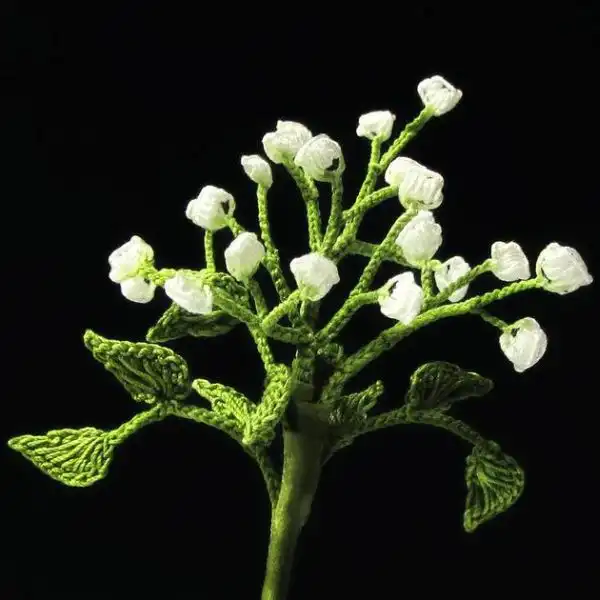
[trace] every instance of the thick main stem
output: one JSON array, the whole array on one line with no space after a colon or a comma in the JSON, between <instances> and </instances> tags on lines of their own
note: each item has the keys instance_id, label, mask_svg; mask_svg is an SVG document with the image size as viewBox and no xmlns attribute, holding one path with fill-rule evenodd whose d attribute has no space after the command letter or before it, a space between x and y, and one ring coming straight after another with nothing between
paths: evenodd
<instances>
[{"instance_id":1,"label":"thick main stem","mask_svg":"<svg viewBox=\"0 0 600 600\"><path fill-rule=\"evenodd\" d=\"M289 587L296 545L301 531L310 513L312 501L316 491L321 470L327 424L316 411L321 407L294 399L289 408L284 431L284 460L281 489L272 516L270 541L261 600L285 600ZM302 386L309 389L312 394L312 386Z\"/></svg>"}]
</instances>

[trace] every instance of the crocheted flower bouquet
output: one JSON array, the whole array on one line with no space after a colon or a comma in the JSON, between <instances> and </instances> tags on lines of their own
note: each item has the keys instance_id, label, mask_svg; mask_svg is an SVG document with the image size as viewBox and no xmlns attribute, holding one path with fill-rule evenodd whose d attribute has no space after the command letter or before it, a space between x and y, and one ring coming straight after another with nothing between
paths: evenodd
<instances>
[{"instance_id":1,"label":"crocheted flower bouquet","mask_svg":"<svg viewBox=\"0 0 600 600\"><path fill-rule=\"evenodd\" d=\"M88 329L83 343L145 410L115 430L105 431L94 428L52 430L44 435L20 435L8 444L56 480L71 486L89 486L105 476L116 447L143 426L173 416L216 427L238 441L262 471L272 506L271 536L262 599L281 600L286 597L296 541L308 516L322 467L333 454L363 434L394 425L417 423L443 428L474 446L466 462L467 495L463 521L468 532L512 505L522 492L525 476L515 460L448 413L455 402L487 393L492 381L443 361L424 364L411 376L403 406L375 416L370 412L385 388L380 380L358 393L344 393L344 386L369 363L421 327L452 316L474 313L498 329L500 349L520 373L536 364L545 353L548 337L535 319L527 316L509 325L483 309L506 296L538 288L565 295L593 281L576 250L551 242L538 256L534 276L522 248L514 241L492 243L489 259L473 267L462 256L434 259L442 243L442 230L432 212L443 203L443 176L399 153L429 120L455 108L463 93L436 75L421 82L417 89L425 108L381 153L392 134L395 116L386 110L361 115L356 134L370 140L371 149L366 176L353 204L343 208L342 182L345 163L340 145L325 134L314 135L302 124L283 120L262 139L265 155L293 178L306 205L310 252L291 261L288 268L296 284L292 288L272 240L267 216L268 192L274 182L271 166L261 155L243 156L240 164L256 188L260 234L245 230L234 217L235 202L230 192L208 185L187 206L186 217L204 231L205 267L199 270L155 268L153 249L138 235L110 254L110 280L119 284L123 296L134 303L149 303L160 286L173 303L146 335L147 342L112 341ZM230 386L190 376L185 359L161 344L184 336L205 337L224 335L238 325L246 327L256 344L267 375L261 399L251 399ZM317 326L319 302L339 282L338 263L349 254L368 257L365 269L343 305L327 323ZM385 329L361 349L347 356L337 337L356 311L368 304L379 304ZM401 213L379 246L356 239L358 228L368 210L385 201L393 202ZM224 253L227 273L216 270L212 237L229 230L234 238ZM281 302L270 308L254 275L261 266L267 271ZM469 283L488 272L504 283L480 296L468 296ZM296 346L296 355L290 366L276 361L269 344L272 338ZM377 290L370 287L383 261L397 263L399 273ZM284 440L282 472L274 467L267 450L278 431ZM329 219L323 227L316 180L331 191ZM314 388L316 361L327 361L331 374L319 394ZM378 187L381 174L386 184Z\"/></svg>"}]
</instances>

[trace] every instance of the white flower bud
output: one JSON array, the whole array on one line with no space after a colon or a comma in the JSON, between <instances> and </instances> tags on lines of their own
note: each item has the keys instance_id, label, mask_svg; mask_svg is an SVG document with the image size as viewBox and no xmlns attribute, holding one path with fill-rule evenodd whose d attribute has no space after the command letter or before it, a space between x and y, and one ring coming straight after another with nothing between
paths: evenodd
<instances>
[{"instance_id":1,"label":"white flower bud","mask_svg":"<svg viewBox=\"0 0 600 600\"><path fill-rule=\"evenodd\" d=\"M111 268L109 274L109 278L114 282L119 283L130 277L134 277L144 265L151 264L154 258L154 253L152 247L145 242L141 237L134 235L130 240L110 254L108 261Z\"/></svg>"},{"instance_id":2,"label":"white flower bud","mask_svg":"<svg viewBox=\"0 0 600 600\"><path fill-rule=\"evenodd\" d=\"M408 171L413 168L426 168L419 163L410 158L404 156L400 156L393 160L389 165L384 174L384 179L389 186L399 187Z\"/></svg>"},{"instance_id":3,"label":"white flower bud","mask_svg":"<svg viewBox=\"0 0 600 600\"><path fill-rule=\"evenodd\" d=\"M262 243L258 239L256 233L247 232L243 232L236 237L226 249L224 253L225 257L226 267L229 273L238 280L243 281L248 279L254 275L258 268L265 254L265 249Z\"/></svg>"},{"instance_id":4,"label":"white flower bud","mask_svg":"<svg viewBox=\"0 0 600 600\"><path fill-rule=\"evenodd\" d=\"M156 287L152 282L148 282L142 276L136 276L124 280L120 284L121 291L124 297L132 302L144 304L149 302L153 299Z\"/></svg>"},{"instance_id":5,"label":"white flower bud","mask_svg":"<svg viewBox=\"0 0 600 600\"><path fill-rule=\"evenodd\" d=\"M276 164L280 164L288 160L293 160L299 150L312 136L310 130L303 125L297 122L280 120L277 123L276 131L265 134L262 141L264 150L269 159Z\"/></svg>"},{"instance_id":6,"label":"white flower bud","mask_svg":"<svg viewBox=\"0 0 600 600\"><path fill-rule=\"evenodd\" d=\"M194 314L207 314L211 312L213 300L212 292L208 286L201 281L198 277L191 274L179 271L175 276L165 281L164 287L166 295L175 303L188 312Z\"/></svg>"},{"instance_id":7,"label":"white flower bud","mask_svg":"<svg viewBox=\"0 0 600 600\"><path fill-rule=\"evenodd\" d=\"M395 119L395 115L388 111L373 111L360 116L356 132L359 137L364 137L371 140L378 136L383 141L388 140L391 135Z\"/></svg>"},{"instance_id":8,"label":"white flower bud","mask_svg":"<svg viewBox=\"0 0 600 600\"><path fill-rule=\"evenodd\" d=\"M404 257L411 266L419 266L424 262L430 260L435 254L441 245L442 241L442 228L435 220L432 212L422 210L407 224L397 237L395 242L400 248Z\"/></svg>"},{"instance_id":9,"label":"white flower bud","mask_svg":"<svg viewBox=\"0 0 600 600\"><path fill-rule=\"evenodd\" d=\"M215 231L221 229L226 226L226 215L232 215L235 208L235 201L232 195L220 188L211 185L207 185L200 190L198 197L189 202L186 209L186 217L198 226L210 231ZM223 209L227 205L227 212Z\"/></svg>"},{"instance_id":10,"label":"white flower bud","mask_svg":"<svg viewBox=\"0 0 600 600\"><path fill-rule=\"evenodd\" d=\"M313 179L320 181L330 181L333 177L342 173L345 166L341 146L325 134L320 134L310 139L305 145L303 145L295 156L295 164L303 169L307 175Z\"/></svg>"},{"instance_id":11,"label":"white flower bud","mask_svg":"<svg viewBox=\"0 0 600 600\"><path fill-rule=\"evenodd\" d=\"M552 242L540 253L536 265L537 276L543 276L546 280L544 288L549 291L563 295L574 291L583 286L591 284L593 280L580 254L573 248Z\"/></svg>"},{"instance_id":12,"label":"white flower bud","mask_svg":"<svg viewBox=\"0 0 600 600\"><path fill-rule=\"evenodd\" d=\"M392 278L384 285L379 294L378 299L382 314L388 317L399 321L406 325L410 324L417 316L420 312L423 304L424 294L422 289L415 281L413 272L406 272Z\"/></svg>"},{"instance_id":13,"label":"white flower bud","mask_svg":"<svg viewBox=\"0 0 600 600\"><path fill-rule=\"evenodd\" d=\"M439 290L442 291L447 287L469 272L470 266L461 256L455 256L442 263L434 272L434 276L436 284ZM464 298L468 290L468 283L451 294L448 299L451 302L458 302Z\"/></svg>"},{"instance_id":14,"label":"white flower bud","mask_svg":"<svg viewBox=\"0 0 600 600\"><path fill-rule=\"evenodd\" d=\"M529 262L521 247L515 242L494 242L491 247L492 272L498 279L508 282L527 279L531 276Z\"/></svg>"},{"instance_id":15,"label":"white flower bud","mask_svg":"<svg viewBox=\"0 0 600 600\"><path fill-rule=\"evenodd\" d=\"M313 301L317 301L324 297L331 289L332 287L340 281L338 270L336 264L329 259L317 253L312 253L293 259L290 264L290 269L295 279L302 296L307 299Z\"/></svg>"},{"instance_id":16,"label":"white flower bud","mask_svg":"<svg viewBox=\"0 0 600 600\"><path fill-rule=\"evenodd\" d=\"M447 81L439 75L435 75L420 82L417 88L418 93L424 105L431 108L436 116L442 115L448 112L454 108L460 100L462 96L462 91L454 87Z\"/></svg>"},{"instance_id":17,"label":"white flower bud","mask_svg":"<svg viewBox=\"0 0 600 600\"><path fill-rule=\"evenodd\" d=\"M515 371L520 373L536 364L543 356L547 348L547 336L536 320L530 317L526 317L509 326L499 339L501 350L513 364Z\"/></svg>"},{"instance_id":18,"label":"white flower bud","mask_svg":"<svg viewBox=\"0 0 600 600\"><path fill-rule=\"evenodd\" d=\"M408 170L405 174L399 186L398 194L401 204L406 208L415 205L425 209L432 210L437 208L442 204L443 198L442 190L444 185L444 180L441 175L424 167L415 167Z\"/></svg>"},{"instance_id":19,"label":"white flower bud","mask_svg":"<svg viewBox=\"0 0 600 600\"><path fill-rule=\"evenodd\" d=\"M271 167L267 161L258 155L241 156L241 164L247 176L254 182L266 188L270 188L273 182L273 177Z\"/></svg>"}]
</instances>

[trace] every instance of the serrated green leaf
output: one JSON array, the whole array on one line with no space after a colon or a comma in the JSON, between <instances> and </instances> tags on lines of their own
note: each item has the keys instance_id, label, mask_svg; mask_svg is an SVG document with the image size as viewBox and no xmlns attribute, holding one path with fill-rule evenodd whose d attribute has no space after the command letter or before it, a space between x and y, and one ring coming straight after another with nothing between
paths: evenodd
<instances>
[{"instance_id":1,"label":"serrated green leaf","mask_svg":"<svg viewBox=\"0 0 600 600\"><path fill-rule=\"evenodd\" d=\"M489 392L493 387L492 381L473 372L468 372L455 365L445 362L433 362L424 364L415 371L411 377L409 389L407 393L406 402L410 408L418 410L446 410L455 402L471 397L480 397Z\"/></svg>"},{"instance_id":2,"label":"serrated green leaf","mask_svg":"<svg viewBox=\"0 0 600 600\"><path fill-rule=\"evenodd\" d=\"M513 458L502 452L497 444L490 442L484 446L474 447L471 455L467 458L466 475L466 481L468 490L463 522L464 527L467 532L473 532L478 526L505 511L517 501L523 491L525 479L523 471Z\"/></svg>"},{"instance_id":3,"label":"serrated green leaf","mask_svg":"<svg viewBox=\"0 0 600 600\"><path fill-rule=\"evenodd\" d=\"M222 310L216 310L206 315L191 314L173 302L154 326L149 329L146 336L147 342L165 342L187 336L200 337L214 337L228 333L240 322Z\"/></svg>"},{"instance_id":4,"label":"serrated green leaf","mask_svg":"<svg viewBox=\"0 0 600 600\"><path fill-rule=\"evenodd\" d=\"M169 348L142 342L136 343L127 341L111 340L103 337L88 329L84 335L84 343L95 359L102 363L120 382L136 401L151 404L158 401L183 400L189 395L191 388L187 364L184 359Z\"/></svg>"},{"instance_id":5,"label":"serrated green leaf","mask_svg":"<svg viewBox=\"0 0 600 600\"><path fill-rule=\"evenodd\" d=\"M270 369L261 402L257 405L249 420L244 436L243 443L250 445L256 444L267 445L271 442L275 435L276 427L283 417L292 393L292 381L288 367L279 363Z\"/></svg>"},{"instance_id":6,"label":"serrated green leaf","mask_svg":"<svg viewBox=\"0 0 600 600\"><path fill-rule=\"evenodd\" d=\"M109 465L112 459L113 445L107 432L90 427L77 430L73 429L52 430L45 435L24 435L13 438L8 442L9 447L20 453L42 471L54 479L66 485L77 487L83 487L91 485L105 476Z\"/></svg>"},{"instance_id":7,"label":"serrated green leaf","mask_svg":"<svg viewBox=\"0 0 600 600\"><path fill-rule=\"evenodd\" d=\"M202 397L209 401L212 407L213 411L226 417L233 417L238 423L238 430L242 431L255 409L254 404L243 394L231 387L218 383L213 383L205 379L197 378L192 383L192 388Z\"/></svg>"},{"instance_id":8,"label":"serrated green leaf","mask_svg":"<svg viewBox=\"0 0 600 600\"><path fill-rule=\"evenodd\" d=\"M330 417L332 424L339 425L359 423L366 419L369 411L375 406L379 397L384 392L384 387L382 381L377 381L367 388L359 392L343 395L336 401L331 413Z\"/></svg>"}]
</instances>

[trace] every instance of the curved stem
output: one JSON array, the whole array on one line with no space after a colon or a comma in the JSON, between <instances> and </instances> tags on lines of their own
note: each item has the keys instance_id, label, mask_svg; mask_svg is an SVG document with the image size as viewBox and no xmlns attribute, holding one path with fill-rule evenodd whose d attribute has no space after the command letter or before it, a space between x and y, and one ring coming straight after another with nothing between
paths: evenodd
<instances>
[{"instance_id":1,"label":"curved stem","mask_svg":"<svg viewBox=\"0 0 600 600\"><path fill-rule=\"evenodd\" d=\"M343 385L367 365L410 334L424 326L445 318L468 314L475 310L516 293L538 288L543 284L543 279L540 277L530 280L515 282L509 285L469 299L452 304L445 304L428 310L421 314L408 325L399 323L383 331L374 339L345 360L343 365L331 375L323 390L322 397L327 400L342 389Z\"/></svg>"}]
</instances>

